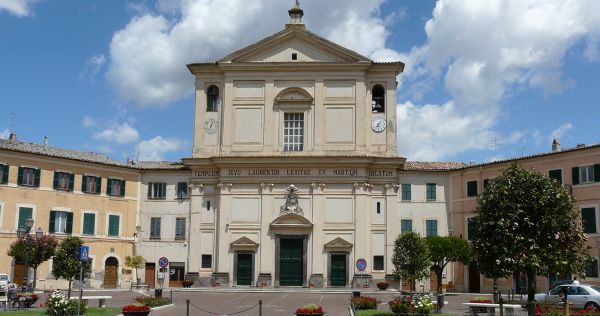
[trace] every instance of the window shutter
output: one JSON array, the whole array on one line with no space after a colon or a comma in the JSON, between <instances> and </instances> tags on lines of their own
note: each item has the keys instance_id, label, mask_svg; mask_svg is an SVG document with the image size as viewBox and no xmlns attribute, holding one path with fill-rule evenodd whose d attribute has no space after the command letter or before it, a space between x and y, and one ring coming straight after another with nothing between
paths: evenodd
<instances>
[{"instance_id":1,"label":"window shutter","mask_svg":"<svg viewBox=\"0 0 600 316\"><path fill-rule=\"evenodd\" d=\"M74 174L70 174L69 177L68 189L69 191L73 191L74 187L74 176L75 176Z\"/></svg>"},{"instance_id":2,"label":"window shutter","mask_svg":"<svg viewBox=\"0 0 600 316\"><path fill-rule=\"evenodd\" d=\"M101 177L97 177L96 180L96 194L100 194L101 192Z\"/></svg>"},{"instance_id":3,"label":"window shutter","mask_svg":"<svg viewBox=\"0 0 600 316\"><path fill-rule=\"evenodd\" d=\"M69 212L67 212L66 232L67 234L71 234L72 233L73 219L73 213Z\"/></svg>"},{"instance_id":4,"label":"window shutter","mask_svg":"<svg viewBox=\"0 0 600 316\"><path fill-rule=\"evenodd\" d=\"M121 180L120 192L120 196L123 197L125 196L125 182L126 184L125 180Z\"/></svg>"},{"instance_id":5,"label":"window shutter","mask_svg":"<svg viewBox=\"0 0 600 316\"><path fill-rule=\"evenodd\" d=\"M82 176L82 192L87 192L87 178L89 177L85 176Z\"/></svg>"},{"instance_id":6,"label":"window shutter","mask_svg":"<svg viewBox=\"0 0 600 316\"><path fill-rule=\"evenodd\" d=\"M107 186L106 193L108 196L112 195L112 182L116 180L111 179L107 179Z\"/></svg>"},{"instance_id":7,"label":"window shutter","mask_svg":"<svg viewBox=\"0 0 600 316\"><path fill-rule=\"evenodd\" d=\"M54 173L53 184L53 189L57 190L56 189L58 188L59 176L58 172L55 171Z\"/></svg>"},{"instance_id":8,"label":"window shutter","mask_svg":"<svg viewBox=\"0 0 600 316\"><path fill-rule=\"evenodd\" d=\"M55 231L55 223L56 211L50 211L49 228L49 233L54 233Z\"/></svg>"},{"instance_id":9,"label":"window shutter","mask_svg":"<svg viewBox=\"0 0 600 316\"><path fill-rule=\"evenodd\" d=\"M573 167L572 170L572 179L573 185L578 185L579 183L579 167Z\"/></svg>"},{"instance_id":10,"label":"window shutter","mask_svg":"<svg viewBox=\"0 0 600 316\"><path fill-rule=\"evenodd\" d=\"M594 182L600 182L600 164L594 164L593 168L594 172Z\"/></svg>"},{"instance_id":11,"label":"window shutter","mask_svg":"<svg viewBox=\"0 0 600 316\"><path fill-rule=\"evenodd\" d=\"M19 167L18 172L18 185L22 185L23 181L23 167Z\"/></svg>"},{"instance_id":12,"label":"window shutter","mask_svg":"<svg viewBox=\"0 0 600 316\"><path fill-rule=\"evenodd\" d=\"M6 184L8 181L9 169L10 169L9 165L3 165L2 168L3 168L2 177L2 183Z\"/></svg>"},{"instance_id":13,"label":"window shutter","mask_svg":"<svg viewBox=\"0 0 600 316\"><path fill-rule=\"evenodd\" d=\"M40 173L41 173L40 169L35 169L35 177L34 181L35 181L34 183L35 187L39 187L40 185Z\"/></svg>"},{"instance_id":14,"label":"window shutter","mask_svg":"<svg viewBox=\"0 0 600 316\"><path fill-rule=\"evenodd\" d=\"M148 182L147 198L150 199L151 197L152 187L152 183L150 182L149 184Z\"/></svg>"}]
</instances>

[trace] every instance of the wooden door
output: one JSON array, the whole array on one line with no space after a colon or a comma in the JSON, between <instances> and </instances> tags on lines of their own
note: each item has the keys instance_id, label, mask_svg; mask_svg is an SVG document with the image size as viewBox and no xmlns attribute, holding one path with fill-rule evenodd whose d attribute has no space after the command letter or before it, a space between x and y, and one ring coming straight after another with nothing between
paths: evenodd
<instances>
[{"instance_id":1,"label":"wooden door","mask_svg":"<svg viewBox=\"0 0 600 316\"><path fill-rule=\"evenodd\" d=\"M303 239L280 239L280 285L285 286L302 286L303 268Z\"/></svg>"},{"instance_id":2,"label":"wooden door","mask_svg":"<svg viewBox=\"0 0 600 316\"><path fill-rule=\"evenodd\" d=\"M479 273L476 265L474 264L470 264L468 269L469 275L469 292L474 293L479 293L480 291L480 273Z\"/></svg>"},{"instance_id":3,"label":"wooden door","mask_svg":"<svg viewBox=\"0 0 600 316\"><path fill-rule=\"evenodd\" d=\"M118 261L117 259L113 257L108 257L105 262L104 283L104 288L116 288L117 286L118 272Z\"/></svg>"},{"instance_id":4,"label":"wooden door","mask_svg":"<svg viewBox=\"0 0 600 316\"><path fill-rule=\"evenodd\" d=\"M347 273L347 269L346 254L332 254L331 257L331 263L330 261L331 267L330 272L331 286L346 286L347 281L346 278Z\"/></svg>"},{"instance_id":5,"label":"wooden door","mask_svg":"<svg viewBox=\"0 0 600 316\"><path fill-rule=\"evenodd\" d=\"M145 283L147 284L149 288L155 288L155 284L156 270L155 263L146 263L145 268Z\"/></svg>"},{"instance_id":6,"label":"wooden door","mask_svg":"<svg viewBox=\"0 0 600 316\"><path fill-rule=\"evenodd\" d=\"M171 263L169 267L169 287L173 288L176 287L182 287L182 281L184 280L185 274L185 269L183 264L175 263Z\"/></svg>"},{"instance_id":7,"label":"wooden door","mask_svg":"<svg viewBox=\"0 0 600 316\"><path fill-rule=\"evenodd\" d=\"M237 285L247 285L247 286L251 285L252 275L252 254L240 253L237 256L237 278L236 276Z\"/></svg>"},{"instance_id":8,"label":"wooden door","mask_svg":"<svg viewBox=\"0 0 600 316\"><path fill-rule=\"evenodd\" d=\"M430 274L430 292L438 291L437 290L438 283L437 280L437 275L436 273L432 271Z\"/></svg>"},{"instance_id":9,"label":"wooden door","mask_svg":"<svg viewBox=\"0 0 600 316\"><path fill-rule=\"evenodd\" d=\"M22 286L24 283L25 271L25 267L24 263L20 262L16 262L14 268L14 273L13 275L12 282L20 286Z\"/></svg>"}]
</instances>

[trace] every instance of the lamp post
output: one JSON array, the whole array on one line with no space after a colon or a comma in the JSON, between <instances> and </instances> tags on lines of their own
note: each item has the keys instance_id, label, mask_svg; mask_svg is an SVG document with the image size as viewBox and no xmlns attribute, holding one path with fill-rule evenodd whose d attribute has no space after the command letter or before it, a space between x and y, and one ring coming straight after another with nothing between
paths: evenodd
<instances>
[{"instance_id":1,"label":"lamp post","mask_svg":"<svg viewBox=\"0 0 600 316\"><path fill-rule=\"evenodd\" d=\"M26 248L25 251L25 268L23 280L23 287L22 289L25 293L28 289L28 258L29 238L29 233L34 224L34 220L30 217L25 220L25 227L20 227L17 231L17 237L23 239ZM37 237L37 232L36 235Z\"/></svg>"}]
</instances>

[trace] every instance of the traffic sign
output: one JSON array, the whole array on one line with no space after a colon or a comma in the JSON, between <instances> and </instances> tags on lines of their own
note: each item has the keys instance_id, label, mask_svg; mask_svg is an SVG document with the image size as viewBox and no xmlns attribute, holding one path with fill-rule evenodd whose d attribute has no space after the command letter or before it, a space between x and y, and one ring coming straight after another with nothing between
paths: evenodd
<instances>
[{"instance_id":1,"label":"traffic sign","mask_svg":"<svg viewBox=\"0 0 600 316\"><path fill-rule=\"evenodd\" d=\"M367 265L367 263L365 259L364 258L360 258L356 260L356 268L360 271L364 271L366 269Z\"/></svg>"},{"instance_id":2,"label":"traffic sign","mask_svg":"<svg viewBox=\"0 0 600 316\"><path fill-rule=\"evenodd\" d=\"M161 257L158 262L160 267L164 267L163 268L168 266L169 264L169 260L165 257Z\"/></svg>"},{"instance_id":3,"label":"traffic sign","mask_svg":"<svg viewBox=\"0 0 600 316\"><path fill-rule=\"evenodd\" d=\"M80 248L80 261L87 261L89 257L89 246L82 245Z\"/></svg>"}]
</instances>

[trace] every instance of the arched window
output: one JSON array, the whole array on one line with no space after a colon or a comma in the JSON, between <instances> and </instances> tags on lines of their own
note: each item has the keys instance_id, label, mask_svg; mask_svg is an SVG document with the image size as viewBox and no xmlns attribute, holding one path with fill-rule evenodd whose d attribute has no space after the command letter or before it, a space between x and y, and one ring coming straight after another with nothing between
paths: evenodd
<instances>
[{"instance_id":1,"label":"arched window","mask_svg":"<svg viewBox=\"0 0 600 316\"><path fill-rule=\"evenodd\" d=\"M213 85L208 88L207 93L207 112L216 112L218 111L219 99L219 88Z\"/></svg>"},{"instance_id":2,"label":"arched window","mask_svg":"<svg viewBox=\"0 0 600 316\"><path fill-rule=\"evenodd\" d=\"M382 85L378 84L372 87L372 112L377 113L384 113L385 111L385 91Z\"/></svg>"}]
</instances>

